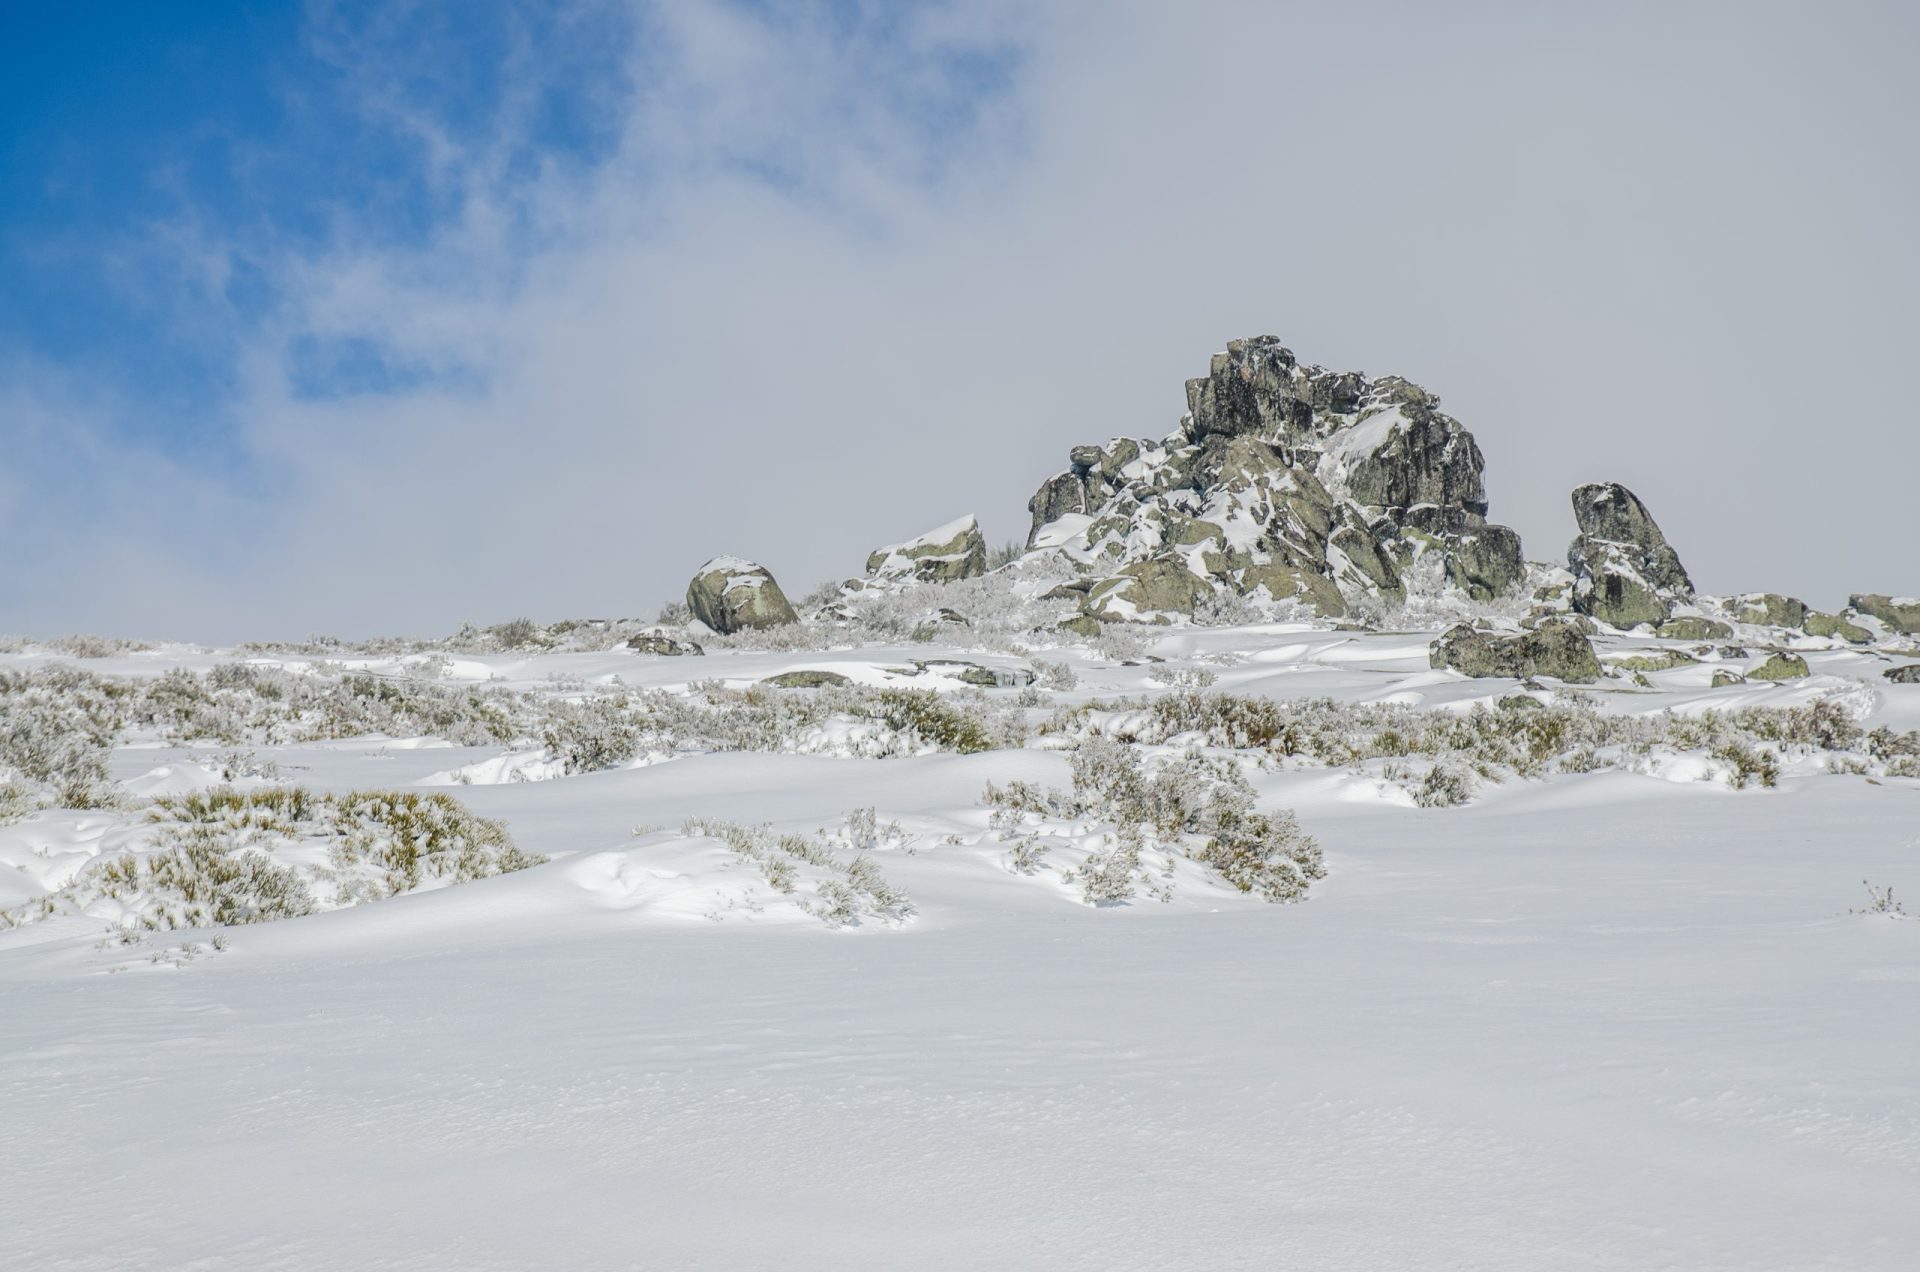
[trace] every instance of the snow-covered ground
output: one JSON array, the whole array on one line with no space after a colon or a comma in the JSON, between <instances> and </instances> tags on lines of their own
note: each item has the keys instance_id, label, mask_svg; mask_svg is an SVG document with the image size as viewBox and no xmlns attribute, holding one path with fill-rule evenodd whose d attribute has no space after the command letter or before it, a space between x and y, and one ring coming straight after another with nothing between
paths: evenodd
<instances>
[{"instance_id":1,"label":"snow-covered ground","mask_svg":"<svg viewBox=\"0 0 1920 1272\"><path fill-rule=\"evenodd\" d=\"M1463 807L1418 807L1388 764L1246 764L1261 810L1291 809L1324 851L1326 872L1300 904L1264 904L1181 859L1165 895L1091 907L1056 863L1022 874L989 824L987 783L1069 784L1069 738L971 753L875 745L843 722L791 753L645 749L615 769L569 773L535 745L454 746L431 738L358 738L251 746L280 773L239 783L448 792L547 864L279 922L106 941L92 909L0 932L0 1267L44 1269L1000 1268L1905 1269L1920 1255L1920 923L1867 914L1864 884L1920 889L1920 778L1854 771L1785 747L1776 786L1732 789L1724 762L1655 748L1632 762L1479 784ZM1427 668L1429 633L1366 634L1274 626L1168 630L1135 665L1065 649L1077 683L1045 692L1046 708L1179 692L1179 671L1236 695L1470 710L1519 688ZM745 685L795 669L963 693L961 682L913 646L788 653L461 655L435 681L544 692L555 685L684 691L698 679ZM1639 715L1837 702L1865 728L1920 729L1920 688L1880 677L1901 659L1808 641L1808 680L1712 686L1718 656L1594 687L1601 711ZM761 825L876 863L912 910L833 925L807 909L811 888L840 868L804 864L793 894L691 819ZM47 809L0 827L0 907L30 903L145 831L137 811ZM135 734L114 751L110 773L130 802L219 785L218 749ZM146 678L243 656L166 649L86 661L88 671ZM338 658L320 673L405 674L404 659ZM965 653L986 669L1024 673L1021 656ZM1665 646L1609 637L1604 659ZM869 807L878 832L864 842L847 815ZM0 660L15 670L53 661L24 652Z\"/></svg>"}]
</instances>

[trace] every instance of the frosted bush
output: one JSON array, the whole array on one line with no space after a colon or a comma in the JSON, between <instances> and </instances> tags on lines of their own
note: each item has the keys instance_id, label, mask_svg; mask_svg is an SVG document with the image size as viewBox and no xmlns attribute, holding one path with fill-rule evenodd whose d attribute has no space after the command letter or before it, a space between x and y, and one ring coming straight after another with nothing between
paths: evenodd
<instances>
[{"instance_id":1,"label":"frosted bush","mask_svg":"<svg viewBox=\"0 0 1920 1272\"><path fill-rule=\"evenodd\" d=\"M1062 870L1062 879L1079 884L1088 904L1113 904L1133 897L1136 886L1164 899L1172 894L1142 866L1147 853L1178 854L1209 868L1234 887L1275 902L1297 900L1325 873L1319 846L1300 829L1292 813L1256 813L1253 790L1234 759L1191 752L1146 766L1137 748L1098 735L1083 740L1071 757L1072 789L1064 792L1021 782L988 786L983 800L992 808L989 829L1010 848L1010 866L1019 873L1034 874L1055 847L1092 834L1098 844L1081 864Z\"/></svg>"},{"instance_id":2,"label":"frosted bush","mask_svg":"<svg viewBox=\"0 0 1920 1272\"><path fill-rule=\"evenodd\" d=\"M1417 800L1430 807L1450 806L1477 781L1612 768L1630 770L1656 748L1695 752L1723 760L1735 787L1772 785L1783 754L1843 755L1846 769L1896 776L1920 775L1920 734L1862 730L1850 699L1834 697L1791 708L1751 708L1730 712L1633 716L1601 712L1591 699L1576 695L1546 703L1522 696L1466 712L1315 700L1285 702L1184 689L1148 699L1095 702L1058 710L1040 727L1041 734L1072 737L1107 736L1119 741L1261 751L1267 763L1310 763L1339 768L1415 757L1433 760L1448 772L1433 777L1434 766L1394 765L1383 775L1412 785Z\"/></svg>"},{"instance_id":3,"label":"frosted bush","mask_svg":"<svg viewBox=\"0 0 1920 1272\"><path fill-rule=\"evenodd\" d=\"M836 848L881 833L870 816L857 825L858 813L838 832L824 832L810 836L777 833L767 826L750 826L722 819L693 818L681 826L682 836L717 838L740 858L752 862L775 892L794 897L805 911L833 927L857 926L868 920L895 925L914 913L908 893L889 882L875 861L859 848L844 856Z\"/></svg>"},{"instance_id":4,"label":"frosted bush","mask_svg":"<svg viewBox=\"0 0 1920 1272\"><path fill-rule=\"evenodd\" d=\"M137 847L95 860L64 888L10 916L16 924L61 913L96 912L102 902L117 903L121 928L143 930L239 925L283 919L383 899L428 887L463 883L537 865L546 859L516 847L501 823L476 816L447 794L367 790L343 795L317 795L302 788L267 788L245 791L223 788L155 801L145 818L150 829Z\"/></svg>"}]
</instances>

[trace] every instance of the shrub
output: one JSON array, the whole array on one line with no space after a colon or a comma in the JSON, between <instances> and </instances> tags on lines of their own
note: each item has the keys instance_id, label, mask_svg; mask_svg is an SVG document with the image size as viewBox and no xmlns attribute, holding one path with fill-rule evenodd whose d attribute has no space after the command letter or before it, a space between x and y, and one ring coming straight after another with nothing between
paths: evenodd
<instances>
[{"instance_id":1,"label":"shrub","mask_svg":"<svg viewBox=\"0 0 1920 1272\"><path fill-rule=\"evenodd\" d=\"M1021 874L1035 874L1055 845L1072 837L1068 830L1048 830L1048 825L1089 823L1100 828L1104 841L1077 866L1062 870L1062 878L1079 884L1087 904L1113 904L1132 898L1136 884L1167 900L1171 894L1142 872L1145 852L1178 853L1217 872L1230 886L1274 902L1298 900L1325 871L1318 845L1301 830L1291 812L1264 814L1254 811L1254 792L1235 761L1190 751L1147 769L1137 748L1106 737L1084 738L1071 757L1072 791L1064 792L1021 782L987 786L983 800L993 809L988 826L1010 849L1010 868Z\"/></svg>"},{"instance_id":2,"label":"shrub","mask_svg":"<svg viewBox=\"0 0 1920 1272\"><path fill-rule=\"evenodd\" d=\"M839 833L823 831L813 836L778 834L765 826L755 827L721 819L693 818L682 824L682 836L717 838L738 856L755 864L768 884L781 894L796 895L804 882L812 891L798 902L805 911L832 926L855 926L868 919L891 923L902 922L914 912L908 893L887 881L876 862L862 850L844 858L834 851L837 844L879 841L880 831L870 809L863 818L857 811Z\"/></svg>"},{"instance_id":3,"label":"shrub","mask_svg":"<svg viewBox=\"0 0 1920 1272\"><path fill-rule=\"evenodd\" d=\"M499 822L478 817L446 794L384 791L319 796L302 788L278 787L246 791L224 788L156 800L146 816L152 835L140 849L96 860L64 888L12 919L15 923L50 916L64 909L78 912L103 899L119 902L124 926L151 930L267 922L390 897L433 884L463 883L540 864L546 858L520 851Z\"/></svg>"}]
</instances>

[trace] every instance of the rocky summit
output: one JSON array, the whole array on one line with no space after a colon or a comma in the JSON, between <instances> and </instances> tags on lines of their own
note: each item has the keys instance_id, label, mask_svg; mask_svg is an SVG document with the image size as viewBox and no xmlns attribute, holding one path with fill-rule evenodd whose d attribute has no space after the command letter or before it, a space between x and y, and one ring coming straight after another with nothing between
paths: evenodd
<instances>
[{"instance_id":1,"label":"rocky summit","mask_svg":"<svg viewBox=\"0 0 1920 1272\"><path fill-rule=\"evenodd\" d=\"M1272 335L1234 341L1212 359L1207 375L1186 382L1187 411L1174 431L1158 441L1128 438L1072 448L1069 467L1045 481L1030 502L1029 552L1055 552L1082 567L1108 571L1087 593L1087 613L1106 621L1192 613L1198 604L1221 594L1302 604L1326 617L1340 617L1370 602L1399 603L1408 593L1453 587L1483 602L1515 590L1526 574L1518 534L1489 521L1483 457L1471 434L1422 387L1394 375L1377 379L1302 363Z\"/></svg>"}]
</instances>

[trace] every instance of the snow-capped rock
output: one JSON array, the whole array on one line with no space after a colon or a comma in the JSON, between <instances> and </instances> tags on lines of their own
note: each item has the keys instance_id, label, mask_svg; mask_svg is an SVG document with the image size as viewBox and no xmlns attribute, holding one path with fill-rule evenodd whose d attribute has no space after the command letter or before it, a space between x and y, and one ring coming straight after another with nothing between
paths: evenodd
<instances>
[{"instance_id":1,"label":"snow-capped rock","mask_svg":"<svg viewBox=\"0 0 1920 1272\"><path fill-rule=\"evenodd\" d=\"M908 541L876 549L867 559L867 575L876 578L942 582L977 577L987 572L987 552L985 540L976 517L970 514Z\"/></svg>"},{"instance_id":2,"label":"snow-capped rock","mask_svg":"<svg viewBox=\"0 0 1920 1272\"><path fill-rule=\"evenodd\" d=\"M768 569L739 557L723 556L712 559L698 571L688 586L687 603L696 618L717 633L727 634L746 629L767 628L797 621L797 614Z\"/></svg>"}]
</instances>

